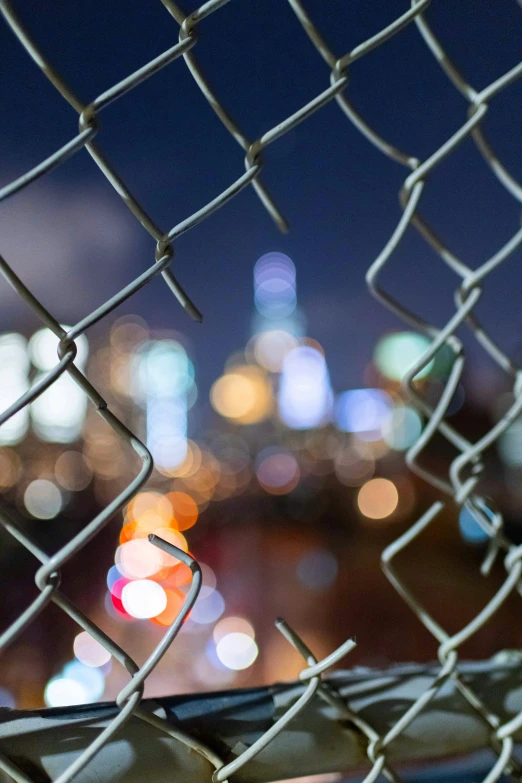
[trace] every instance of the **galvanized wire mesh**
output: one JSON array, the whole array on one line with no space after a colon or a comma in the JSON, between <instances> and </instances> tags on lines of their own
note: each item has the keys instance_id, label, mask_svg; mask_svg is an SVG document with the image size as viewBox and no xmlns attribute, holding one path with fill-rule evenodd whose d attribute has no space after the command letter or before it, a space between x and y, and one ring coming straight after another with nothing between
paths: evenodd
<instances>
[{"instance_id":1,"label":"galvanized wire mesh","mask_svg":"<svg viewBox=\"0 0 522 783\"><path fill-rule=\"evenodd\" d=\"M470 135L492 173L515 200L522 203L522 188L499 159L480 126L487 112L494 110L495 98L522 75L522 62L480 90L471 85L452 62L424 18L431 0L414 0L395 21L345 54L334 54L300 0L287 0L296 16L296 36L301 27L330 70L329 82L321 93L253 141L248 139L221 103L195 57L199 26L229 0L209 0L188 16L171 0L161 0L177 26L179 42L84 106L22 24L8 1L1 0L0 9L7 24L38 68L79 115L78 132L56 152L0 190L0 200L13 196L84 148L137 219L157 243L154 263L142 274L66 332L30 290L30 280L23 282L5 259L0 258L1 273L45 325L59 338L58 364L0 416L1 424L32 402L64 373L69 373L117 436L136 452L142 463L140 471L123 491L62 548L49 557L1 511L1 525L42 563L34 578L41 593L0 637L0 650L13 642L51 601L102 644L129 671L129 681L116 699L120 712L57 780L61 783L72 780L132 715L142 719L212 762L216 783L227 780L267 746L318 693L334 708L341 719L353 722L367 739L367 754L371 767L364 783L372 782L381 774L394 783L401 779L387 758L395 740L425 709L445 682L451 679L465 701L487 728L497 759L484 781L492 783L503 773L522 774L522 769L513 756L513 735L522 725L522 712L504 723L459 674L459 647L492 618L508 595L521 587L522 547L515 547L504 534L502 517L477 490L483 469L482 456L522 412L522 374L512 359L499 347L474 312L486 280L522 243L522 228L492 256L473 269L446 246L419 211L431 172ZM175 239L201 222L250 185L280 230L288 230L284 218L261 180L264 149L333 100L353 126L384 155L403 165L408 171L399 195L403 212L393 234L366 274L371 292L398 317L430 339L430 348L404 378L404 389L428 420L424 432L406 456L410 468L440 492L441 497L412 527L383 552L382 563L389 580L420 621L437 640L440 668L430 685L385 734L379 734L321 679L321 674L351 650L355 643L349 640L319 664L300 638L281 620L278 628L302 655L307 665L298 676L308 686L302 695L264 735L227 764L204 744L140 707L145 680L172 643L197 596L202 578L198 564L188 555L158 538L151 542L185 561L194 575L184 608L141 668L60 591L60 568L81 550L147 481L152 469L152 459L145 445L112 413L108 405L75 364L76 339L160 273L189 316L199 320L201 314L170 271ZM245 172L208 203L171 228L160 229L95 143L101 111L176 60L182 58L194 81L220 121L243 150ZM413 24L449 80L448 89L457 89L469 104L467 117L455 118L455 132L424 161L387 143L351 105L346 94L352 65ZM436 519L446 504L468 509L491 540L481 573L487 574L502 553L506 580L480 613L461 630L451 636L424 608L419 599L401 579L392 561ZM445 325L433 325L389 293L379 282L384 266L393 266L393 253L412 226L456 276L455 312ZM512 380L514 402L501 420L474 444L444 418L464 369L463 345L455 332L464 324L481 347ZM416 386L414 379L444 345L453 355L452 367L437 405L430 405ZM433 473L418 461L436 432L458 452L445 475ZM32 778L5 755L0 755L0 768L18 781L30 782Z\"/></svg>"}]
</instances>

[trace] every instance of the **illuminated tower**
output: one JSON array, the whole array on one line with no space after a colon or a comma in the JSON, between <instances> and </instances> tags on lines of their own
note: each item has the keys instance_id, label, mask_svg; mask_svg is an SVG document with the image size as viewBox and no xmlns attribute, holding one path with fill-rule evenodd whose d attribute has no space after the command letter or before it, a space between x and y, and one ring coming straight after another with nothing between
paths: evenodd
<instances>
[{"instance_id":1,"label":"illuminated tower","mask_svg":"<svg viewBox=\"0 0 522 783\"><path fill-rule=\"evenodd\" d=\"M275 332L280 336L285 334L298 338L305 334L306 323L303 313L297 306L296 283L296 271L294 263L287 255L277 252L272 252L264 255L257 261L254 267L254 300L256 311L252 321L253 334L258 335L270 332Z\"/></svg>"},{"instance_id":2,"label":"illuminated tower","mask_svg":"<svg viewBox=\"0 0 522 783\"><path fill-rule=\"evenodd\" d=\"M255 335L254 344L255 357L259 364L271 372L280 374L278 386L278 408L279 416L285 425L293 429L307 429L323 425L330 419L333 398L324 354L318 344L305 338L305 318L297 306L295 265L289 257L281 253L273 252L262 256L254 266L254 298L257 314L254 320Z\"/></svg>"},{"instance_id":3,"label":"illuminated tower","mask_svg":"<svg viewBox=\"0 0 522 783\"><path fill-rule=\"evenodd\" d=\"M187 455L187 414L193 400L195 388L194 377L194 367L182 345L174 340L168 339L159 341L148 341L143 345L135 356L136 376L138 380L137 388L134 392L135 399L145 408L146 432L146 442L158 469L167 475L184 461Z\"/></svg>"}]
</instances>

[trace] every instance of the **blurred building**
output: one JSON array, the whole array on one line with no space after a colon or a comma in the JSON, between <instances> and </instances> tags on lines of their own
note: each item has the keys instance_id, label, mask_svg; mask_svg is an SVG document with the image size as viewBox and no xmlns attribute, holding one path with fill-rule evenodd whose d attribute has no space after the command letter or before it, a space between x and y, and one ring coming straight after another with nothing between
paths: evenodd
<instances>
[{"instance_id":1,"label":"blurred building","mask_svg":"<svg viewBox=\"0 0 522 783\"><path fill-rule=\"evenodd\" d=\"M362 662L380 664L399 659L433 658L433 641L418 627L379 570L379 553L431 502L431 491L406 470L403 456L420 435L424 422L402 393L399 380L429 345L423 336L407 332L389 333L378 342L361 389L333 390L324 349L306 331L306 317L298 305L295 265L282 253L268 253L255 264L253 329L245 347L227 359L208 396L197 387L197 358L182 333L158 333L137 316L116 319L107 337L89 345L85 337L79 339L77 363L128 428L144 441L154 457L155 469L148 485L109 526L64 569L64 589L131 654L142 661L180 611L191 573L181 562L147 543L152 531L203 562L203 587L200 598L172 649L148 682L149 694L256 683L294 676L300 663L273 628L272 621L280 613L299 629L320 657L352 633L359 635ZM127 486L137 472L137 457L91 407L67 373L34 402L0 428L0 487L5 507L52 552ZM72 625L56 634L57 616L50 607L5 656L0 702L36 707L44 697L49 706L113 698L127 677L95 641ZM449 509L403 562L406 575L431 588L434 608L457 627L493 593L491 583L478 590L474 576L487 537L470 513ZM27 337L17 333L0 335L0 406L4 410L56 363L57 339L46 329ZM491 495L502 498L508 518L521 510L518 480L522 466L522 430L517 420L504 437L487 473ZM4 535L4 574L17 588L0 609L4 624L13 620L34 592L35 561ZM452 360L442 350L417 379L423 394L436 402ZM454 455L435 439L426 459L443 468ZM500 416L510 400L501 392L494 411L471 411L475 430L480 417ZM459 389L451 411L465 429L464 389ZM486 654L491 638L486 630L475 638L473 654ZM505 647L522 643L508 622ZM34 662L32 680L20 662L29 658ZM469 545L476 549L463 563L460 554Z\"/></svg>"}]
</instances>

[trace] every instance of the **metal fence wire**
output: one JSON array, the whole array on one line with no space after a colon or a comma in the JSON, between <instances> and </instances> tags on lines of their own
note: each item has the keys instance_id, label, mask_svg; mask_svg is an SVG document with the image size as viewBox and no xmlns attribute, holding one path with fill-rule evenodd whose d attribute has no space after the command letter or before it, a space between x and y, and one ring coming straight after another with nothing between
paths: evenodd
<instances>
[{"instance_id":1,"label":"metal fence wire","mask_svg":"<svg viewBox=\"0 0 522 783\"><path fill-rule=\"evenodd\" d=\"M487 279L522 243L522 229L474 270L442 242L420 211L430 173L470 135L489 169L513 198L522 203L522 187L506 169L480 126L499 94L522 76L521 62L483 88L473 87L454 65L424 17L431 0L417 0L390 24L347 53L334 53L306 9L306 0L288 0L296 18L296 35L306 35L331 72L322 92L254 140L248 139L223 106L197 61L198 30L208 16L217 13L229 0L208 0L187 17L173 0L162 0L179 38L178 43L86 104L79 100L16 15L8 0L0 0L2 16L30 58L79 116L78 130L61 148L0 190L0 199L13 196L84 148L138 221L156 241L155 261L137 278L66 332L30 289L30 280L22 281L4 258L0 258L2 275L59 340L57 365L0 415L2 424L37 398L64 373L69 373L117 436L134 450L142 462L140 472L114 500L51 557L46 554L2 511L0 521L4 528L41 562L34 579L41 593L0 637L0 650L11 644L51 601L97 640L128 670L129 680L116 699L120 711L58 778L59 783L71 781L132 715L140 718L209 760L215 768L214 782L224 783L273 740L317 694L333 706L344 720L352 721L367 738L367 754L371 768L364 781L370 783L382 774L391 782L401 781L388 760L394 743L450 679L463 699L487 728L496 758L484 781L492 783L503 773L522 775L522 768L513 756L514 734L522 725L522 711L505 723L480 697L459 671L459 647L490 619L512 591L521 589L522 547L514 546L504 534L502 516L476 490L483 469L482 456L522 412L522 373L478 319L474 311ZM159 274L191 318L200 319L199 311L170 270L176 238L203 221L250 185L255 191L260 203L283 232L288 229L275 201L262 182L264 148L334 100L340 108L339 122L347 119L379 152L404 166L407 172L400 193L402 213L394 232L366 274L371 293L403 321L431 339L430 347L403 380L404 387L418 409L428 418L424 431L406 455L410 468L440 492L440 498L411 527L383 552L382 565L391 583L416 616L438 642L439 669L429 685L384 735L376 732L320 676L354 647L352 639L319 663L298 636L281 620L278 628L303 657L306 665L298 677L307 687L277 722L262 736L227 764L203 743L140 707L145 680L171 645L198 594L202 576L197 562L176 547L152 536L152 542L185 562L192 570L192 583L183 609L143 665L139 666L60 591L60 568L86 546L147 481L152 469L152 457L143 443L114 415L107 403L75 365L75 340ZM245 171L213 199L168 230L159 227L96 145L101 111L176 60L183 60L198 88L242 151ZM469 104L466 117L455 118L455 133L423 161L383 139L351 105L347 93L350 72L357 59L367 56L412 24L446 75L451 89L457 90ZM394 556L408 547L449 503L455 508L465 506L489 536L489 546L481 571L487 575L496 559L502 555L507 577L498 591L471 622L452 636L425 610L419 599L401 579L394 566ZM432 325L388 292L379 282L384 267L393 265L393 255L408 229L414 228L456 276L455 313L443 326ZM464 369L463 345L455 332L464 324L493 361L513 379L513 403L502 419L474 444L451 425L445 416ZM444 345L453 355L452 367L438 402L432 407L415 386L415 377ZM426 469L418 460L437 432L458 452L444 476ZM0 755L0 769L25 783L34 779L6 755Z\"/></svg>"}]
</instances>

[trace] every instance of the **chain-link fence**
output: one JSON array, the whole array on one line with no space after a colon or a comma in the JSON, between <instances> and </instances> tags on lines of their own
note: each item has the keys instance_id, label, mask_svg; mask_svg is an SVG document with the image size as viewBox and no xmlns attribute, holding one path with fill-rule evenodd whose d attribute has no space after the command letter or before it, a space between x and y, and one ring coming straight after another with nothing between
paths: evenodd
<instances>
[{"instance_id":1,"label":"chain-link fence","mask_svg":"<svg viewBox=\"0 0 522 783\"><path fill-rule=\"evenodd\" d=\"M7 24L44 76L79 115L78 130L66 144L29 171L0 189L0 200L16 194L85 148L132 214L157 243L154 261L142 274L66 332L31 291L31 280L22 281L4 258L0 258L1 273L36 315L59 338L58 363L0 416L1 424L29 405L66 372L85 393L101 417L141 460L141 470L125 489L60 550L49 557L1 511L1 525L42 563L34 578L41 593L0 637L0 649L14 642L51 601L102 644L129 673L129 681L116 699L119 711L57 779L61 783L71 780L133 715L143 720L211 762L216 783L227 780L271 743L318 693L340 719L351 723L367 738L366 753L372 767L364 782L371 783L382 773L389 781L401 780L388 761L395 743L450 680L478 720L486 727L497 758L485 780L491 783L503 773L522 774L522 768L513 756L514 735L522 725L522 712L505 723L459 670L459 647L488 622L511 592L519 588L522 571L522 548L513 546L503 532L503 517L478 492L484 454L522 412L522 377L518 367L493 339L474 311L487 279L522 243L522 229L518 229L507 243L474 269L447 247L419 210L431 173L470 136L490 170L514 199L522 203L522 188L499 159L480 126L487 113L494 110L496 96L522 76L520 63L482 89L472 86L453 63L425 20L431 0L415 0L395 21L346 53L333 52L301 1L288 0L296 18L295 35L306 35L330 71L324 91L254 140L248 139L226 110L197 61L198 29L229 0L209 0L187 17L173 0L162 0L180 41L84 106L51 63L52 59L20 22L9 1L1 0L0 9ZM170 270L176 240L251 185L261 204L282 231L288 230L279 208L262 181L263 150L334 100L340 108L339 123L346 119L384 155L404 166L408 172L399 195L403 213L393 234L366 274L372 293L400 319L429 338L431 346L404 378L404 389L427 419L425 430L406 456L410 468L440 492L441 497L412 527L383 552L383 567L392 585L439 644L440 668L388 731L379 733L329 684L322 683L321 675L355 646L350 639L320 663L302 641L282 620L279 629L307 663L299 678L307 687L259 739L241 749L228 764L199 740L140 706L145 680L173 642L199 591L202 576L197 563L187 554L158 538L151 542L187 563L194 575L183 610L143 665L139 666L60 591L60 568L83 549L146 482L152 471L152 459L145 445L112 413L109 406L75 364L75 340L159 274L191 318L200 319L199 311ZM96 144L102 110L149 78L181 59L219 120L242 149L245 170L210 201L171 228L160 228ZM378 134L348 101L349 76L356 78L356 60L367 56L413 24L426 45L426 56L434 57L448 78L448 90L457 90L469 104L467 117L455 117L455 132L424 161L394 146ZM396 555L409 546L440 513L446 504L465 506L491 539L481 573L488 574L497 558L504 555L505 581L480 614L453 636L442 628L398 575L393 562ZM379 282L384 267L393 268L393 253L412 226L457 278L454 313L445 325L433 325L389 293ZM445 417L464 369L463 345L456 333L461 326L468 327L479 345L512 380L514 401L501 420L475 443L465 438ZM424 399L414 380L443 346L454 358L439 401L433 406ZM443 475L426 468L419 459L435 434L443 437L458 453ZM35 779L7 755L0 755L0 768L19 782Z\"/></svg>"}]
</instances>

